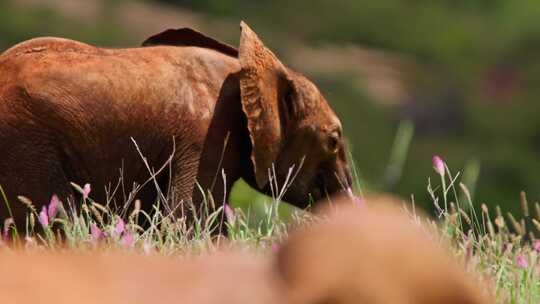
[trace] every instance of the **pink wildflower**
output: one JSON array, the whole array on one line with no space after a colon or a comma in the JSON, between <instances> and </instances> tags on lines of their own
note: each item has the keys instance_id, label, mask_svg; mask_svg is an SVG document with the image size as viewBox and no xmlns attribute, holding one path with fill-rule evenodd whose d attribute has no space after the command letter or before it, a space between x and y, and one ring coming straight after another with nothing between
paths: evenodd
<instances>
[{"instance_id":1,"label":"pink wildflower","mask_svg":"<svg viewBox=\"0 0 540 304\"><path fill-rule=\"evenodd\" d=\"M445 174L445 164L441 157L438 156L438 155L434 155L436 156L433 156L432 161L433 167L438 174L442 176L446 175Z\"/></svg>"},{"instance_id":2,"label":"pink wildflower","mask_svg":"<svg viewBox=\"0 0 540 304\"><path fill-rule=\"evenodd\" d=\"M518 255L516 259L516 263L519 268L521 268L525 269L529 267L529 265L527 259L522 255Z\"/></svg>"},{"instance_id":3,"label":"pink wildflower","mask_svg":"<svg viewBox=\"0 0 540 304\"><path fill-rule=\"evenodd\" d=\"M536 252L540 252L540 240L535 240L533 244L533 247Z\"/></svg>"},{"instance_id":4,"label":"pink wildflower","mask_svg":"<svg viewBox=\"0 0 540 304\"><path fill-rule=\"evenodd\" d=\"M125 232L121 239L121 244L125 247L133 247L134 245L134 237L132 233L129 232Z\"/></svg>"},{"instance_id":5,"label":"pink wildflower","mask_svg":"<svg viewBox=\"0 0 540 304\"><path fill-rule=\"evenodd\" d=\"M38 220L43 227L48 227L49 225L49 220L47 212L47 207L45 206L43 206L41 211L39 214Z\"/></svg>"},{"instance_id":6,"label":"pink wildflower","mask_svg":"<svg viewBox=\"0 0 540 304\"><path fill-rule=\"evenodd\" d=\"M57 195L54 194L52 197L48 206L48 212L47 210L48 218L51 220L55 218L58 212L58 209L61 203Z\"/></svg>"},{"instance_id":7,"label":"pink wildflower","mask_svg":"<svg viewBox=\"0 0 540 304\"><path fill-rule=\"evenodd\" d=\"M113 236L119 236L123 233L125 229L125 225L124 221L120 218L119 218L117 223L115 227L113 232Z\"/></svg>"},{"instance_id":8,"label":"pink wildflower","mask_svg":"<svg viewBox=\"0 0 540 304\"><path fill-rule=\"evenodd\" d=\"M95 223L90 226L90 228L91 238L93 242L97 242L103 235L103 233L98 226Z\"/></svg>"},{"instance_id":9,"label":"pink wildflower","mask_svg":"<svg viewBox=\"0 0 540 304\"><path fill-rule=\"evenodd\" d=\"M89 196L89 194L91 191L91 185L88 183L86 183L83 188L82 190L83 200L87 200Z\"/></svg>"},{"instance_id":10,"label":"pink wildflower","mask_svg":"<svg viewBox=\"0 0 540 304\"><path fill-rule=\"evenodd\" d=\"M11 225L14 225L15 222L14 222L13 218L7 218L4 222L3 232L2 234L2 238L5 242L6 241L9 239L9 230Z\"/></svg>"},{"instance_id":11,"label":"pink wildflower","mask_svg":"<svg viewBox=\"0 0 540 304\"><path fill-rule=\"evenodd\" d=\"M227 218L227 221L231 223L235 221L235 213L233 209L228 205L230 204L225 203L224 206L224 211Z\"/></svg>"},{"instance_id":12,"label":"pink wildflower","mask_svg":"<svg viewBox=\"0 0 540 304\"><path fill-rule=\"evenodd\" d=\"M271 248L272 252L277 253L279 251L280 247L278 244L274 243L275 244L272 244Z\"/></svg>"}]
</instances>

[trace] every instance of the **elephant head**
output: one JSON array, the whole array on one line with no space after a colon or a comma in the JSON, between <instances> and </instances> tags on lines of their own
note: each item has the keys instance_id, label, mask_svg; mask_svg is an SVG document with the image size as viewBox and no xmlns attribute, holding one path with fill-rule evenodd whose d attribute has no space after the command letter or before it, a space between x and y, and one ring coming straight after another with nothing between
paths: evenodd
<instances>
[{"instance_id":1,"label":"elephant head","mask_svg":"<svg viewBox=\"0 0 540 304\"><path fill-rule=\"evenodd\" d=\"M274 54L269 50L246 24L241 23L242 30L238 57L241 65L240 80L241 97L243 110L246 116L252 147L251 155L257 187L267 193L271 191L271 184L285 186L288 176L295 175L285 194L284 199L303 207L312 200L316 200L350 186L351 176L347 161L346 149L342 133L342 127L340 121L316 86L304 76L284 66ZM289 170L293 166L297 169L296 174ZM277 179L271 180L272 174Z\"/></svg>"},{"instance_id":2,"label":"elephant head","mask_svg":"<svg viewBox=\"0 0 540 304\"><path fill-rule=\"evenodd\" d=\"M242 21L240 45L238 50L224 43L217 41L191 29L186 28L166 31L150 38L144 42L145 46L164 44L182 46L196 46L211 49L238 59L240 70L235 72L239 80L241 106L246 119L250 145L251 176L245 179L257 189L273 196L287 184L287 190L282 198L301 207L305 207L311 202L349 187L351 183L351 176L347 161L346 147L343 139L341 122L318 89L310 80L285 66L246 24Z\"/></svg>"}]
</instances>

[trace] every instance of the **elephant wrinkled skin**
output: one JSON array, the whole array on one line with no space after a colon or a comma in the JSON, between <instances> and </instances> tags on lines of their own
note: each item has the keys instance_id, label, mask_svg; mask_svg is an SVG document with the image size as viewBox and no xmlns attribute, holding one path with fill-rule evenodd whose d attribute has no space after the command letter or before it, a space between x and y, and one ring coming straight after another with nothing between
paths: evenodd
<instances>
[{"instance_id":1,"label":"elephant wrinkled skin","mask_svg":"<svg viewBox=\"0 0 540 304\"><path fill-rule=\"evenodd\" d=\"M105 49L62 38L37 38L18 44L0 55L0 184L5 190L17 221L28 211L15 202L18 195L30 197L39 209L54 193L64 199L73 194L69 182L93 184L93 196L99 201L105 200L105 185L115 185L121 172L124 185L129 188L135 182L141 185L150 175L131 139L135 141L151 167L158 169L172 156L170 170L165 170L156 180L162 189L169 189L174 203L201 200L196 181L220 202L237 179L242 178L258 190L270 193L268 171L274 164L278 183L284 183L289 167L303 165L284 198L303 208L312 198L317 199L348 186L351 181L340 122L318 89L306 78L284 66L247 25L242 22L240 45L238 50L189 29L169 30L150 38L140 48L120 49ZM156 195L154 187L148 186L138 194L147 210ZM222 172L226 173L226 185L223 185ZM5 209L0 209L0 216L6 217Z\"/></svg>"}]
</instances>

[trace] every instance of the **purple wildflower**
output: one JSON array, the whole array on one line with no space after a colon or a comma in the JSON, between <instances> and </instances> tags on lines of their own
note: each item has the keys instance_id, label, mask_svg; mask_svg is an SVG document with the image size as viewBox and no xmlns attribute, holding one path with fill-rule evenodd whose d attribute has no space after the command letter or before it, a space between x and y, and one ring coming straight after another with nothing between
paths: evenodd
<instances>
[{"instance_id":1,"label":"purple wildflower","mask_svg":"<svg viewBox=\"0 0 540 304\"><path fill-rule=\"evenodd\" d=\"M90 226L90 228L91 238L93 242L97 242L103 235L103 233L98 226L95 223Z\"/></svg>"},{"instance_id":2,"label":"purple wildflower","mask_svg":"<svg viewBox=\"0 0 540 304\"><path fill-rule=\"evenodd\" d=\"M83 188L82 190L83 200L87 200L89 196L89 194L91 191L91 185L88 183L86 183Z\"/></svg>"},{"instance_id":3,"label":"purple wildflower","mask_svg":"<svg viewBox=\"0 0 540 304\"><path fill-rule=\"evenodd\" d=\"M125 229L125 225L124 221L120 218L119 218L117 223L115 227L113 232L113 236L121 236Z\"/></svg>"},{"instance_id":4,"label":"purple wildflower","mask_svg":"<svg viewBox=\"0 0 540 304\"><path fill-rule=\"evenodd\" d=\"M535 240L533 243L533 247L536 252L540 252L540 240Z\"/></svg>"},{"instance_id":5,"label":"purple wildflower","mask_svg":"<svg viewBox=\"0 0 540 304\"><path fill-rule=\"evenodd\" d=\"M13 218L7 218L4 222L3 230L2 234L2 238L5 242L6 241L9 239L9 230L11 225L14 225L15 222L14 222Z\"/></svg>"},{"instance_id":6,"label":"purple wildflower","mask_svg":"<svg viewBox=\"0 0 540 304\"><path fill-rule=\"evenodd\" d=\"M125 247L133 247L134 245L134 237L132 233L126 231L123 235L121 239L121 244Z\"/></svg>"},{"instance_id":7,"label":"purple wildflower","mask_svg":"<svg viewBox=\"0 0 540 304\"><path fill-rule=\"evenodd\" d=\"M527 259L522 255L518 255L516 259L516 263L519 268L525 269L529 267L529 265Z\"/></svg>"},{"instance_id":8,"label":"purple wildflower","mask_svg":"<svg viewBox=\"0 0 540 304\"><path fill-rule=\"evenodd\" d=\"M224 206L224 211L227 218L227 221L231 223L235 221L235 213L233 209L228 205L230 204L225 203Z\"/></svg>"},{"instance_id":9,"label":"purple wildflower","mask_svg":"<svg viewBox=\"0 0 540 304\"><path fill-rule=\"evenodd\" d=\"M39 219L40 224L44 227L48 227L49 225L49 220L47 212L47 207L45 206L43 206L41 211L39 214L38 221Z\"/></svg>"},{"instance_id":10,"label":"purple wildflower","mask_svg":"<svg viewBox=\"0 0 540 304\"><path fill-rule=\"evenodd\" d=\"M432 157L432 162L434 170L440 175L443 176L445 175L445 164L441 157L440 157L437 155L436 155Z\"/></svg>"},{"instance_id":11,"label":"purple wildflower","mask_svg":"<svg viewBox=\"0 0 540 304\"><path fill-rule=\"evenodd\" d=\"M47 214L49 219L51 220L55 218L58 212L58 209L61 204L61 203L57 195L54 194L52 197L48 206L48 209Z\"/></svg>"}]
</instances>

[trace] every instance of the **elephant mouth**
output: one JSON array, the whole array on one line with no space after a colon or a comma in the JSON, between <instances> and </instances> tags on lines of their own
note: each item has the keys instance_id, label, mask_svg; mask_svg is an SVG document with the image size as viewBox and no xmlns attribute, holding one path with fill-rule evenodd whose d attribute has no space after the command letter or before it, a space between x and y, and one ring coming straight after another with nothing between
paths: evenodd
<instances>
[{"instance_id":1,"label":"elephant mouth","mask_svg":"<svg viewBox=\"0 0 540 304\"><path fill-rule=\"evenodd\" d=\"M323 174L318 174L315 179L313 188L312 189L310 194L313 201L315 202L321 199L326 196L328 196L328 192L327 185L325 180L326 180Z\"/></svg>"},{"instance_id":2,"label":"elephant mouth","mask_svg":"<svg viewBox=\"0 0 540 304\"><path fill-rule=\"evenodd\" d=\"M318 202L327 199L329 200L337 194L347 192L347 188L351 186L351 178L346 175L342 177L337 175L333 170L331 174L329 171L322 171L316 174L310 185L305 192L296 192L294 187L290 189L285 195L284 199L297 207L304 209L309 207Z\"/></svg>"},{"instance_id":3,"label":"elephant mouth","mask_svg":"<svg viewBox=\"0 0 540 304\"><path fill-rule=\"evenodd\" d=\"M352 176L346 171L343 177L338 176L337 173L332 174L332 178L330 179L327 177L330 175L323 173L317 174L315 179L313 185L310 195L313 202L319 201L324 198L330 198L336 194L341 193L345 193L352 184Z\"/></svg>"}]
</instances>

